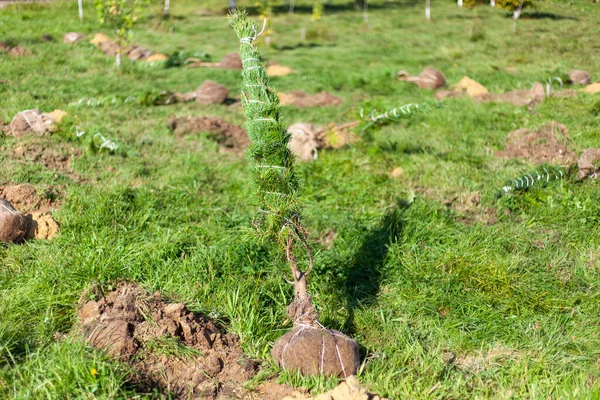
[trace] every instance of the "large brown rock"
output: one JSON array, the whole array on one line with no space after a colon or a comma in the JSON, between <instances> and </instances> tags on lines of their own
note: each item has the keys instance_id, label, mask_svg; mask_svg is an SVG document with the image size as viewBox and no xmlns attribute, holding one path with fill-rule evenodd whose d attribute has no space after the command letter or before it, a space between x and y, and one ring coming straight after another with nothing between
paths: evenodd
<instances>
[{"instance_id":1,"label":"large brown rock","mask_svg":"<svg viewBox=\"0 0 600 400\"><path fill-rule=\"evenodd\" d=\"M28 220L24 215L14 209L14 207L7 201L3 199L0 199L0 242L9 243L16 243L22 241L25 237L28 227Z\"/></svg>"},{"instance_id":2,"label":"large brown rock","mask_svg":"<svg viewBox=\"0 0 600 400\"><path fill-rule=\"evenodd\" d=\"M272 355L279 366L286 370L299 371L303 376L326 375L341 377L348 377L357 373L360 363L359 347L356 341L336 330L322 328L318 326L306 325L296 325L293 329L276 341L272 350Z\"/></svg>"}]
</instances>

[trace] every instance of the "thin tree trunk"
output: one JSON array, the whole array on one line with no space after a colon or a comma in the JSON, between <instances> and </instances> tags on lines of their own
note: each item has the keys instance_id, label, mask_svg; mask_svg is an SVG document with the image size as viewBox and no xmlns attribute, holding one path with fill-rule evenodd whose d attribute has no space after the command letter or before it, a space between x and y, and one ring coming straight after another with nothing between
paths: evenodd
<instances>
[{"instance_id":1,"label":"thin tree trunk","mask_svg":"<svg viewBox=\"0 0 600 400\"><path fill-rule=\"evenodd\" d=\"M163 12L164 17L168 17L169 16L170 6L170 0L165 0L164 7L164 14Z\"/></svg>"},{"instance_id":2,"label":"thin tree trunk","mask_svg":"<svg viewBox=\"0 0 600 400\"><path fill-rule=\"evenodd\" d=\"M427 22L428 21L430 21L431 17L430 4L430 0L426 0L426 8L425 13Z\"/></svg>"},{"instance_id":3,"label":"thin tree trunk","mask_svg":"<svg viewBox=\"0 0 600 400\"><path fill-rule=\"evenodd\" d=\"M229 0L229 10L232 12L234 12L236 8L236 1L234 0Z\"/></svg>"},{"instance_id":4,"label":"thin tree trunk","mask_svg":"<svg viewBox=\"0 0 600 400\"><path fill-rule=\"evenodd\" d=\"M289 10L288 12L289 14L293 14L294 10L295 2L295 0L290 0Z\"/></svg>"},{"instance_id":5,"label":"thin tree trunk","mask_svg":"<svg viewBox=\"0 0 600 400\"><path fill-rule=\"evenodd\" d=\"M79 14L79 16L80 20L83 20L83 7L82 0L78 0Z\"/></svg>"},{"instance_id":6,"label":"thin tree trunk","mask_svg":"<svg viewBox=\"0 0 600 400\"><path fill-rule=\"evenodd\" d=\"M459 7L463 7L463 0L458 0L457 3Z\"/></svg>"},{"instance_id":7,"label":"thin tree trunk","mask_svg":"<svg viewBox=\"0 0 600 400\"><path fill-rule=\"evenodd\" d=\"M490 1L490 6L493 7L495 7L495 1L493 0Z\"/></svg>"},{"instance_id":8,"label":"thin tree trunk","mask_svg":"<svg viewBox=\"0 0 600 400\"><path fill-rule=\"evenodd\" d=\"M513 27L513 33L516 33L517 29L517 23L520 17L522 9L524 2L524 0L521 0L519 5L517 9L514 11L513 18L514 22Z\"/></svg>"},{"instance_id":9,"label":"thin tree trunk","mask_svg":"<svg viewBox=\"0 0 600 400\"><path fill-rule=\"evenodd\" d=\"M363 19L366 26L368 23L368 0L365 0L364 2L363 15Z\"/></svg>"}]
</instances>

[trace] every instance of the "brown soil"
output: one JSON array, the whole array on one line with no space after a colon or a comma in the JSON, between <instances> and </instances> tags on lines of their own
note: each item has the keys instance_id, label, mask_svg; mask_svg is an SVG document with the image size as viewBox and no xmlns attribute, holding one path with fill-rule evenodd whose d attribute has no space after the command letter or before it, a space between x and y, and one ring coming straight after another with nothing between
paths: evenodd
<instances>
[{"instance_id":1,"label":"brown soil","mask_svg":"<svg viewBox=\"0 0 600 400\"><path fill-rule=\"evenodd\" d=\"M81 302L78 313L79 321L75 328L75 334L82 337L90 345L104 350L113 357L130 364L136 372L131 378L138 388L149 391L155 388L165 392L170 391L177 399L200 399L235 398L246 391L240 385L255 376L258 365L243 354L236 335L223 332L215 323L204 316L190 312L182 303L165 303L158 292L153 295L148 294L134 284L122 284L118 289L95 301Z\"/></svg>"},{"instance_id":2,"label":"brown soil","mask_svg":"<svg viewBox=\"0 0 600 400\"><path fill-rule=\"evenodd\" d=\"M218 117L171 117L168 123L169 128L178 136L183 136L198 133L208 133L213 139L219 143L221 150L231 152L241 152L248 147L250 141L245 130L237 126L230 124Z\"/></svg>"},{"instance_id":3,"label":"brown soil","mask_svg":"<svg viewBox=\"0 0 600 400\"><path fill-rule=\"evenodd\" d=\"M60 202L55 198L59 198L64 195L61 188L54 187L50 187L44 194L40 196L35 188L29 184L17 184L13 185L10 184L6 185L0 185L0 198L8 201L19 211L23 213L44 213L60 207Z\"/></svg>"},{"instance_id":4,"label":"brown soil","mask_svg":"<svg viewBox=\"0 0 600 400\"><path fill-rule=\"evenodd\" d=\"M532 131L526 128L519 129L509 133L506 139L506 149L495 154L499 157L516 158L520 158L532 164L553 163L557 163L563 165L568 165L572 163L576 160L576 154L567 148L566 143L571 140L567 127L556 121L552 121L543 125L536 131Z\"/></svg>"},{"instance_id":5,"label":"brown soil","mask_svg":"<svg viewBox=\"0 0 600 400\"><path fill-rule=\"evenodd\" d=\"M127 52L127 57L131 60L135 61L136 60L144 59L148 58L151 54L151 51L146 48L142 46L137 46L133 45Z\"/></svg>"},{"instance_id":6,"label":"brown soil","mask_svg":"<svg viewBox=\"0 0 600 400\"><path fill-rule=\"evenodd\" d=\"M313 397L305 393L299 391L295 391L289 396L283 398L283 400L306 400L310 399L315 400L385 400L375 393L370 393L364 388L360 386L360 383L356 377L351 376L335 388L325 393Z\"/></svg>"},{"instance_id":7,"label":"brown soil","mask_svg":"<svg viewBox=\"0 0 600 400\"><path fill-rule=\"evenodd\" d=\"M82 153L80 149L60 145L59 149L51 148L47 143L37 142L32 143L21 144L14 148L12 156L15 159L24 160L31 162L40 164L49 169L57 171L75 180L79 180L79 176L71 169L70 162L72 156L78 156Z\"/></svg>"},{"instance_id":8,"label":"brown soil","mask_svg":"<svg viewBox=\"0 0 600 400\"><path fill-rule=\"evenodd\" d=\"M35 212L27 216L28 220L28 228L26 236L26 239L49 240L55 238L59 231L59 225L50 213L45 213Z\"/></svg>"},{"instance_id":9,"label":"brown soil","mask_svg":"<svg viewBox=\"0 0 600 400\"><path fill-rule=\"evenodd\" d=\"M290 105L302 108L316 107L339 106L343 100L325 91L312 95L310 95L302 91L292 91L289 93L280 93L279 96L281 105Z\"/></svg>"},{"instance_id":10,"label":"brown soil","mask_svg":"<svg viewBox=\"0 0 600 400\"><path fill-rule=\"evenodd\" d=\"M448 207L458 214L459 220L462 223L466 225L471 225L475 223L481 223L487 225L494 225L497 221L497 216L496 209L484 207L481 204L481 196L479 192L454 194L447 197L444 201L444 205Z\"/></svg>"},{"instance_id":11,"label":"brown soil","mask_svg":"<svg viewBox=\"0 0 600 400\"><path fill-rule=\"evenodd\" d=\"M537 81L530 90L515 90L500 94L488 93L485 87L465 76L455 89L449 90L440 90L435 93L435 98L440 101L447 98L470 96L475 102L508 102L516 106L528 106L533 107L545 99L545 93L543 85Z\"/></svg>"},{"instance_id":12,"label":"brown soil","mask_svg":"<svg viewBox=\"0 0 600 400\"><path fill-rule=\"evenodd\" d=\"M226 55L222 58L222 60L218 63L219 68L228 69L242 69L242 62L239 53L230 53Z\"/></svg>"},{"instance_id":13,"label":"brown soil","mask_svg":"<svg viewBox=\"0 0 600 400\"><path fill-rule=\"evenodd\" d=\"M293 73L293 69L289 67L280 65L274 62L270 62L267 68L267 75L270 77L277 77L286 76L292 73Z\"/></svg>"}]
</instances>

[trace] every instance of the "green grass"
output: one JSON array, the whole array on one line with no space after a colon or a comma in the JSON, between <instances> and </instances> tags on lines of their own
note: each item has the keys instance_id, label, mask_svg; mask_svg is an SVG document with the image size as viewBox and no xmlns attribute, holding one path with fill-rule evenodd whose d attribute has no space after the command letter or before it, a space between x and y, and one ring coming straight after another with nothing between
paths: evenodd
<instances>
[{"instance_id":1,"label":"green grass","mask_svg":"<svg viewBox=\"0 0 600 400\"><path fill-rule=\"evenodd\" d=\"M573 98L551 98L532 111L507 104L477 104L467 99L450 99L444 106L377 129L355 145L336 151L320 151L317 161L299 166L306 222L315 248L316 265L309 284L324 324L353 335L365 349L366 361L359 377L367 388L389 398L596 398L600 396L600 192L596 181L575 184L561 181L511 198L494 199L505 181L531 171L533 167L521 161L495 158L508 132L521 127L535 128L553 118L569 127L575 150L598 146L598 96L581 94ZM9 155L22 140L0 136L0 182L31 183L41 190L53 185L65 186L64 206L55 214L62 231L55 240L0 247L0 397L22 399L158 397L138 392L127 381L128 368L75 341L56 339L73 327L78 296L91 284L109 289L122 280L134 281L192 309L212 315L241 337L245 352L264 361L265 370L251 385L268 378L310 388L315 393L335 385L334 379L305 378L278 370L270 359L270 345L291 326L284 312L293 292L278 270L288 271L279 254L269 247L257 247L247 232L255 212L247 160L235 155L218 153L218 146L201 134L177 140L166 126L170 115L218 115L235 124L243 124L242 110L192 104L148 107L133 103L92 107L73 104L83 98L194 90L205 78L219 81L237 94L239 71L153 67L127 64L122 75L114 70L114 62L86 42L70 46L60 42L65 31L112 33L109 27L97 25L91 2L85 1L85 21L78 20L76 2L60 2L0 9L0 38L28 47L34 56L15 58L0 54L0 119L7 123L21 109L64 109L70 114L59 132L41 140L46 147L81 149L71 164L82 181L32 163L15 160ZM466 74L496 92L530 88L532 84L577 68L587 70L596 81L600 73L598 22L600 10L588 1L538 2L537 14L554 18L521 17L516 36L508 13L490 8L459 9L453 1L432 0L432 23L425 23L422 2L403 0L370 2L368 28L350 2L335 0L319 22L310 20L310 6L299 4L291 17L282 8L272 21L274 46L258 45L267 58L294 68L296 74L272 79L277 90L329 91L345 99L341 108L283 109L287 122L307 121L322 124L355 117L361 108L383 110L404 104L432 101L432 93L394 79L400 68L416 74L428 64L442 70L451 85ZM131 41L168 54L178 50L208 54L216 61L239 46L224 16L197 16L198 1L173 2L171 20L158 20L160 7L155 3L134 29ZM481 211L496 212L496 224L462 223L462 216L442 204L450 194L481 192ZM115 153L89 151L90 136L99 131L120 146ZM504 354L473 368L464 359L487 354ZM331 229L337 234L330 249L317 241ZM387 177L396 166L405 171L398 180ZM79 139L73 134L76 124L89 132ZM204 7L216 10L226 2L211 0ZM45 32L58 39L51 44L40 40ZM307 43L300 41L300 28L307 28Z\"/></svg>"}]
</instances>

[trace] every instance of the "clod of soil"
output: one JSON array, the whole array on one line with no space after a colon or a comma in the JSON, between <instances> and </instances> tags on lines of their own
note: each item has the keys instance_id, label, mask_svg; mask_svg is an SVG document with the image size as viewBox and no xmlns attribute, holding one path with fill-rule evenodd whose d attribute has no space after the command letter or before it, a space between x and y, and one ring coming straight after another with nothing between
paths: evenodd
<instances>
[{"instance_id":1,"label":"clod of soil","mask_svg":"<svg viewBox=\"0 0 600 400\"><path fill-rule=\"evenodd\" d=\"M96 33L95 35L90 41L91 44L97 47L99 47L101 43L108 41L112 41L111 40L107 35L100 33Z\"/></svg>"},{"instance_id":2,"label":"clod of soil","mask_svg":"<svg viewBox=\"0 0 600 400\"><path fill-rule=\"evenodd\" d=\"M339 106L343 100L325 91L312 95L310 95L302 91L292 91L287 94L283 93L279 93L280 105L290 105L302 108L316 107Z\"/></svg>"},{"instance_id":3,"label":"clod of soil","mask_svg":"<svg viewBox=\"0 0 600 400\"><path fill-rule=\"evenodd\" d=\"M274 62L269 64L267 67L267 75L270 77L277 77L286 76L292 73L293 73L293 69L289 67L280 65Z\"/></svg>"},{"instance_id":4,"label":"clod of soil","mask_svg":"<svg viewBox=\"0 0 600 400\"><path fill-rule=\"evenodd\" d=\"M78 42L83 39L84 35L76 32L67 32L63 37L63 43L68 44L73 44Z\"/></svg>"},{"instance_id":5,"label":"clod of soil","mask_svg":"<svg viewBox=\"0 0 600 400\"><path fill-rule=\"evenodd\" d=\"M26 239L50 240L56 237L59 231L59 224L50 213L43 213L35 212L27 216L28 222L28 228L27 230Z\"/></svg>"},{"instance_id":6,"label":"clod of soil","mask_svg":"<svg viewBox=\"0 0 600 400\"><path fill-rule=\"evenodd\" d=\"M196 91L195 99L197 103L202 104L222 104L226 100L229 93L229 89L211 80L205 80L201 85Z\"/></svg>"},{"instance_id":7,"label":"clod of soil","mask_svg":"<svg viewBox=\"0 0 600 400\"><path fill-rule=\"evenodd\" d=\"M343 382L332 390L313 397L307 394L296 391L289 396L284 397L283 400L310 400L308 399L317 400L386 400L376 394L370 393L364 388L360 386L360 383L355 376L350 376Z\"/></svg>"},{"instance_id":8,"label":"clod of soil","mask_svg":"<svg viewBox=\"0 0 600 400\"><path fill-rule=\"evenodd\" d=\"M318 130L313 124L305 123L297 123L288 127L288 132L292 135L288 145L290 149L296 156L298 160L305 162L311 161L317 158L319 144L318 137Z\"/></svg>"},{"instance_id":9,"label":"clod of soil","mask_svg":"<svg viewBox=\"0 0 600 400\"><path fill-rule=\"evenodd\" d=\"M24 239L28 228L28 221L26 216L15 210L15 209L9 201L0 198L0 242L9 243L18 243Z\"/></svg>"},{"instance_id":10,"label":"clod of soil","mask_svg":"<svg viewBox=\"0 0 600 400\"><path fill-rule=\"evenodd\" d=\"M169 57L167 55L160 53L153 53L144 60L147 62L159 62L168 60Z\"/></svg>"},{"instance_id":11,"label":"clod of soil","mask_svg":"<svg viewBox=\"0 0 600 400\"><path fill-rule=\"evenodd\" d=\"M587 93L593 94L600 93L600 82L595 82L597 83L593 83L587 86L583 89L581 90Z\"/></svg>"},{"instance_id":12,"label":"clod of soil","mask_svg":"<svg viewBox=\"0 0 600 400\"><path fill-rule=\"evenodd\" d=\"M587 85L589 85L591 80L590 79L590 75L588 72L580 70L571 70L568 75L569 77L568 82L572 84Z\"/></svg>"},{"instance_id":13,"label":"clod of soil","mask_svg":"<svg viewBox=\"0 0 600 400\"><path fill-rule=\"evenodd\" d=\"M456 89L467 93L471 98L483 95L488 93L488 90L483 85L468 77L464 76L459 82L456 86Z\"/></svg>"},{"instance_id":14,"label":"clod of soil","mask_svg":"<svg viewBox=\"0 0 600 400\"><path fill-rule=\"evenodd\" d=\"M418 85L419 88L424 89L437 89L445 86L446 82L445 76L441 72L437 70L432 67L428 66L420 73L418 77L413 76L409 74L405 71L399 71L397 75L397 80L412 82Z\"/></svg>"},{"instance_id":15,"label":"clod of soil","mask_svg":"<svg viewBox=\"0 0 600 400\"><path fill-rule=\"evenodd\" d=\"M589 148L584 150L581 156L578 160L578 178L581 179L588 177L592 177L596 178L600 171L600 148Z\"/></svg>"},{"instance_id":16,"label":"clod of soil","mask_svg":"<svg viewBox=\"0 0 600 400\"><path fill-rule=\"evenodd\" d=\"M359 347L356 341L336 330L323 328L318 326L299 324L286 334L279 338L275 343L272 350L272 355L279 366L285 370L299 371L303 376L311 376L323 374L340 377L348 377L357 373L360 363Z\"/></svg>"},{"instance_id":17,"label":"clod of soil","mask_svg":"<svg viewBox=\"0 0 600 400\"><path fill-rule=\"evenodd\" d=\"M221 150L233 152L240 152L246 149L249 145L250 141L245 130L237 126L231 124L217 117L172 117L169 121L168 126L177 136L181 136L198 133L208 133L213 139L219 143Z\"/></svg>"},{"instance_id":18,"label":"clod of soil","mask_svg":"<svg viewBox=\"0 0 600 400\"><path fill-rule=\"evenodd\" d=\"M576 160L576 156L574 152L568 149L565 143L570 140L568 128L562 124L556 121L552 121L543 125L536 131L532 131L526 128L519 129L509 133L506 139L506 145L504 150L497 153L497 157L520 158L527 162L535 164L550 163L556 163L564 165L568 165L572 163Z\"/></svg>"},{"instance_id":19,"label":"clod of soil","mask_svg":"<svg viewBox=\"0 0 600 400\"><path fill-rule=\"evenodd\" d=\"M544 88L542 84L536 81L531 90L516 90L500 94L491 94L489 93L474 97L474 101L485 102L508 102L516 106L534 105L541 102L546 96Z\"/></svg>"},{"instance_id":20,"label":"clod of soil","mask_svg":"<svg viewBox=\"0 0 600 400\"><path fill-rule=\"evenodd\" d=\"M53 36L49 34L45 34L43 35L42 36L42 40L46 41L47 42L54 42L55 40Z\"/></svg>"},{"instance_id":21,"label":"clod of soil","mask_svg":"<svg viewBox=\"0 0 600 400\"><path fill-rule=\"evenodd\" d=\"M486 353L480 352L473 354L451 357L450 362L460 369L470 373L478 373L483 371L493 365L502 363L508 361L517 359L523 355L519 351L508 349L502 346L489 349Z\"/></svg>"},{"instance_id":22,"label":"clod of soil","mask_svg":"<svg viewBox=\"0 0 600 400\"><path fill-rule=\"evenodd\" d=\"M35 133L39 135L43 135L56 130L55 121L51 114L42 113L37 108L32 110L27 110L17 113L11 122L10 127L12 135L16 137L22 136L31 133Z\"/></svg>"},{"instance_id":23,"label":"clod of soil","mask_svg":"<svg viewBox=\"0 0 600 400\"><path fill-rule=\"evenodd\" d=\"M360 138L350 129L358 125L355 123L348 123L344 124L331 124L325 129L319 133L319 137L322 147L329 148L338 149L350 144L357 142Z\"/></svg>"},{"instance_id":24,"label":"clod of soil","mask_svg":"<svg viewBox=\"0 0 600 400\"><path fill-rule=\"evenodd\" d=\"M189 312L182 303L164 303L159 292L151 296L133 284L123 284L119 288L99 299L81 304L78 313L79 321L75 328L75 333L83 338L90 345L104 350L110 355L130 364L136 372L131 381L142 390L150 391L157 388L165 392L170 392L176 399L207 399L224 398L242 391L241 384L254 376L256 372L256 363L246 357L241 350L236 335L225 333L205 316Z\"/></svg>"}]
</instances>

